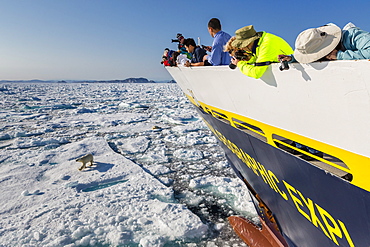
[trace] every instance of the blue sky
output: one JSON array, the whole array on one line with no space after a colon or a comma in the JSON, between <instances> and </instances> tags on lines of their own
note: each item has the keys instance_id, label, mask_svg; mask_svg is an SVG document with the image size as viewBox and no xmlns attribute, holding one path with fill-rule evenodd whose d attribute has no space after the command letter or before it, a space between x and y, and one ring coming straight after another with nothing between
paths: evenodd
<instances>
[{"instance_id":1,"label":"blue sky","mask_svg":"<svg viewBox=\"0 0 370 247\"><path fill-rule=\"evenodd\" d=\"M370 0L336 1L286 1L282 0L250 1L234 0L228 1L175 1L159 0L155 1L131 0L0 0L1 11L0 18L0 80L40 79L45 80L73 79L78 80L104 80L125 79L131 77L143 77L154 80L168 80L172 78L160 63L164 48L176 49L176 44L171 42L178 32L182 33L186 38L190 37L196 40L199 36L203 45L212 45L212 40L207 30L207 24L210 18L216 17L221 20L223 30L233 35L237 29L247 25L253 25L257 31L267 31L282 37L294 48L295 37L305 29L322 25L332 22L342 27L350 21L366 31L370 31L370 19L368 15L370 7Z\"/></svg>"}]
</instances>

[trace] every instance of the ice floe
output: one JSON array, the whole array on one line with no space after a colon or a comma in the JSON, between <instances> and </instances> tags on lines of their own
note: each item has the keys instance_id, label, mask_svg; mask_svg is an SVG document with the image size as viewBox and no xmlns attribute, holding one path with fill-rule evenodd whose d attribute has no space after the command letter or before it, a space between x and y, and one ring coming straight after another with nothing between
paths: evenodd
<instances>
[{"instance_id":1,"label":"ice floe","mask_svg":"<svg viewBox=\"0 0 370 247\"><path fill-rule=\"evenodd\" d=\"M0 86L0 120L0 189L2 201L0 208L0 246L143 246L245 246L228 225L226 216L240 213L255 221L255 212L243 182L236 178L215 138L197 115L194 109L175 84L101 84L37 83L33 84L7 83ZM94 164L81 171L77 171L81 164L74 159L89 153L93 154Z\"/></svg>"}]
</instances>

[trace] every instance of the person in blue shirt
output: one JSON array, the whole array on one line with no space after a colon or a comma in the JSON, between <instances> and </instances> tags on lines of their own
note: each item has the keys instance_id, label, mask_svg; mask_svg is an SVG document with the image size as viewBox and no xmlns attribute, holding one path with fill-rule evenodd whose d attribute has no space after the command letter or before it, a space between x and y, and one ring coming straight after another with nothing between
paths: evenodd
<instances>
[{"instance_id":1,"label":"person in blue shirt","mask_svg":"<svg viewBox=\"0 0 370 247\"><path fill-rule=\"evenodd\" d=\"M221 24L218 18L212 18L208 23L208 31L210 34L214 39L212 46L207 49L211 54L207 56L207 60L205 61L205 65L211 65L215 66L220 65L229 65L231 58L227 51L226 53L224 50L224 47L228 41L231 37L229 34L221 30Z\"/></svg>"},{"instance_id":2,"label":"person in blue shirt","mask_svg":"<svg viewBox=\"0 0 370 247\"><path fill-rule=\"evenodd\" d=\"M328 54L326 57L329 60L349 60L366 59L370 59L370 33L359 28L355 26L353 26L345 30L345 28L342 32L342 38L339 46Z\"/></svg>"},{"instance_id":3,"label":"person in blue shirt","mask_svg":"<svg viewBox=\"0 0 370 247\"><path fill-rule=\"evenodd\" d=\"M188 52L192 54L192 57L190 63L188 60L185 64L186 67L195 66L204 66L204 61L206 58L207 54L206 50L197 46L194 40L195 39L189 38L184 40L184 45L187 51Z\"/></svg>"}]
</instances>

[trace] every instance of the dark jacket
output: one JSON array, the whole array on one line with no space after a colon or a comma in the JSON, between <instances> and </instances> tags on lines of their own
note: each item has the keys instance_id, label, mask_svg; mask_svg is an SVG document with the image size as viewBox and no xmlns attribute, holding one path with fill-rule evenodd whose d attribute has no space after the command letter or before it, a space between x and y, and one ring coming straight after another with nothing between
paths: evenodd
<instances>
[{"instance_id":1,"label":"dark jacket","mask_svg":"<svg viewBox=\"0 0 370 247\"><path fill-rule=\"evenodd\" d=\"M196 63L203 62L203 58L207 53L205 52L207 51L203 49L198 46L194 49L194 53L193 51L192 56L191 63Z\"/></svg>"}]
</instances>

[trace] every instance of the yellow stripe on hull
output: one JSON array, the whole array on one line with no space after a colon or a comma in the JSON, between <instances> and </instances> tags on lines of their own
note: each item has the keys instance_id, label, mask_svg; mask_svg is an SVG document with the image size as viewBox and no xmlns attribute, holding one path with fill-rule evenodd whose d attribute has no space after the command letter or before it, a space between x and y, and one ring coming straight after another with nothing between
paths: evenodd
<instances>
[{"instance_id":1,"label":"yellow stripe on hull","mask_svg":"<svg viewBox=\"0 0 370 247\"><path fill-rule=\"evenodd\" d=\"M367 191L370 191L370 168L370 158L318 141L292 132L269 125L247 117L223 110L196 100L191 96L186 94L187 98L196 106L217 118L226 120L231 126L236 127L241 126L264 138L267 143L277 148L282 148L276 144L283 145L300 153L309 156L311 156L317 160L327 165L325 169L323 166L318 165L320 167L331 172L330 166L331 167L340 171L339 174L352 174L352 179L350 183ZM331 161L330 159L320 158L286 143L274 137L279 136L312 148L322 152L343 162L336 163ZM251 128L250 125L258 128ZM338 175L338 173L333 172L333 174ZM315 162L312 163L316 166Z\"/></svg>"}]
</instances>

